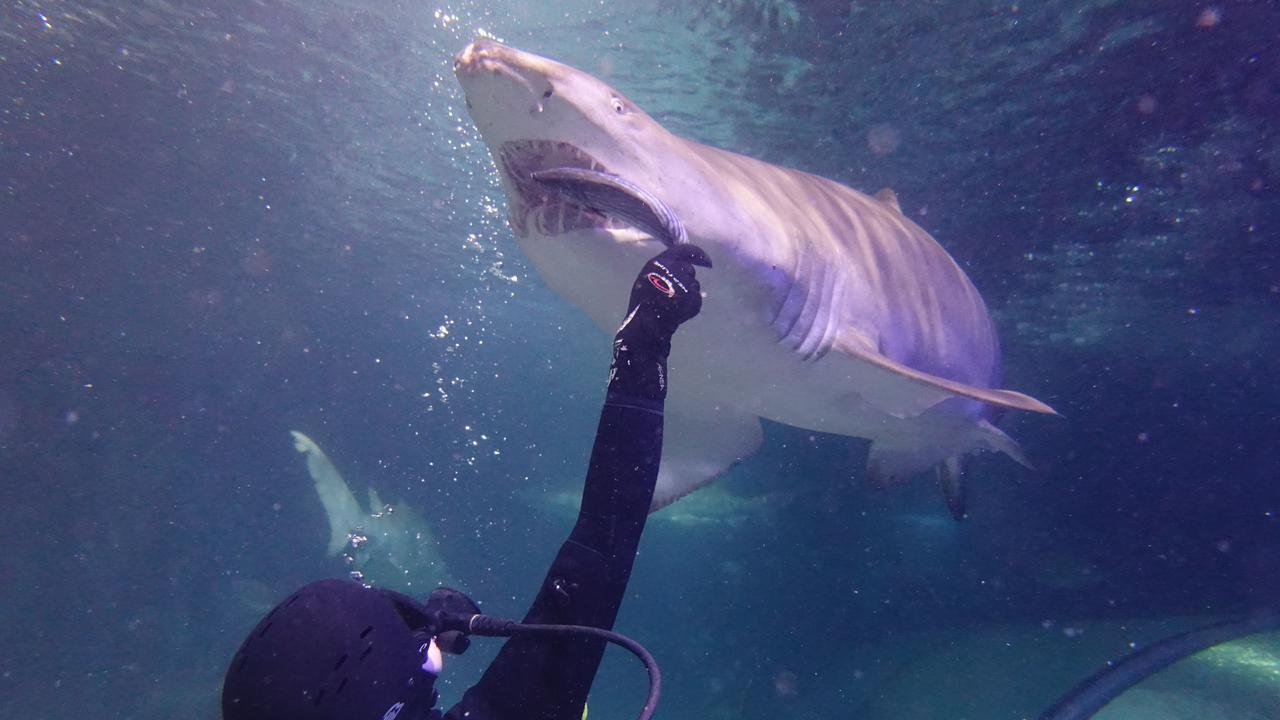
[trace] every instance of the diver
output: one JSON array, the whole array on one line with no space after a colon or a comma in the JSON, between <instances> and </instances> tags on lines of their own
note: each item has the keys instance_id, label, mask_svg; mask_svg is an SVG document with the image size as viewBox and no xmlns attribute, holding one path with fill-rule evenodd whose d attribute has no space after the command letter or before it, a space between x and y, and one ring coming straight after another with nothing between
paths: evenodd
<instances>
[{"instance_id":1,"label":"diver","mask_svg":"<svg viewBox=\"0 0 1280 720\"><path fill-rule=\"evenodd\" d=\"M443 717L473 720L579 720L608 639L625 645L649 664L652 691L643 718L656 702L659 675L650 658L637 644L611 632L629 579L654 492L663 438L663 411L667 388L667 359L675 330L700 312L702 300L694 266L712 267L707 255L698 247L679 243L648 261L632 285L627 313L615 337L607 391L587 471L578 520L556 556L522 623L487 618L464 594L441 587L424 603L397 592L342 580L321 580L303 587L276 606L252 630L232 660L225 677L221 699L223 720L423 720L440 717L434 683L442 668L442 653L459 654L469 646L469 634L510 636L484 674Z\"/></svg>"}]
</instances>

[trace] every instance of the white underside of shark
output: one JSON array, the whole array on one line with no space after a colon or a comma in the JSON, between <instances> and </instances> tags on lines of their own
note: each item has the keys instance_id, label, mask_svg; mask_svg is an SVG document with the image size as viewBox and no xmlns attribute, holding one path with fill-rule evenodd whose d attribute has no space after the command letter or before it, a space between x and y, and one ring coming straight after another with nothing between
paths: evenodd
<instances>
[{"instance_id":1,"label":"white underside of shark","mask_svg":"<svg viewBox=\"0 0 1280 720\"><path fill-rule=\"evenodd\" d=\"M811 430L871 439L869 477L874 484L886 484L935 467L954 514L963 515L962 456L976 450L1000 450L1026 464L1015 442L988 422L996 407L1053 413L1035 398L999 388L999 346L983 299L956 263L924 230L903 215L892 195L873 198L828 180L695 143L672 135L617 91L585 72L484 39L460 52L455 64L470 112L499 169L509 202L509 218L521 248L549 286L611 332L620 321L635 272L664 245L637 228L564 198L532 178L532 172L557 167L581 167L621 178L655 197L683 222L690 241L706 250L715 268L698 271L705 297L701 314L681 329L673 342L664 448L654 506L658 509L704 484L755 451L761 442L760 417Z\"/></svg>"}]
</instances>

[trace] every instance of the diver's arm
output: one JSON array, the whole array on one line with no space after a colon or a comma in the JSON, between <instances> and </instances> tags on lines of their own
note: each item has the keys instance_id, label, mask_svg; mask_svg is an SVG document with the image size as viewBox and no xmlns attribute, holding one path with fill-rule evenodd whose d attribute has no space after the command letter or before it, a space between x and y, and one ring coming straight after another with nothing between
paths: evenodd
<instances>
[{"instance_id":1,"label":"diver's arm","mask_svg":"<svg viewBox=\"0 0 1280 720\"><path fill-rule=\"evenodd\" d=\"M630 576L638 543L650 508L661 454L667 361L671 338L679 324L696 315L702 304L693 264L710 265L702 251L690 245L679 245L653 259L642 270L633 287L627 317L616 335L608 388L588 468L578 520L552 564L526 617L524 623L587 625L612 629ZM604 650L604 641L579 637L524 637L509 639L481 678L447 714L448 718L475 720L579 720Z\"/></svg>"}]
</instances>

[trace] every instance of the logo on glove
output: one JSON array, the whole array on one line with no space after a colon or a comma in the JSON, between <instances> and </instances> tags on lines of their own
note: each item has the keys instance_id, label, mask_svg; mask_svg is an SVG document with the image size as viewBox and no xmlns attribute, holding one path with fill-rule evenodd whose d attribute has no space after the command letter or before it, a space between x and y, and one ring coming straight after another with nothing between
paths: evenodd
<instances>
[{"instance_id":1,"label":"logo on glove","mask_svg":"<svg viewBox=\"0 0 1280 720\"><path fill-rule=\"evenodd\" d=\"M656 272L651 272L646 276L650 283L658 290L663 293L669 298L675 297L675 289L666 277Z\"/></svg>"}]
</instances>

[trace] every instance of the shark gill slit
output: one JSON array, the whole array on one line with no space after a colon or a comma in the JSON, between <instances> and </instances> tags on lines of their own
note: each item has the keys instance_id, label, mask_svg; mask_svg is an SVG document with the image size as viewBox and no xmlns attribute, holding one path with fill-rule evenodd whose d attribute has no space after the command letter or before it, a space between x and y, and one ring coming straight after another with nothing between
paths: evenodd
<instances>
[{"instance_id":1,"label":"shark gill slit","mask_svg":"<svg viewBox=\"0 0 1280 720\"><path fill-rule=\"evenodd\" d=\"M824 323L824 331L816 347L806 358L815 362L825 356L834 344L840 328L837 323L839 308L843 306L845 284L837 274L833 273L833 279L829 297L826 307L827 311Z\"/></svg>"},{"instance_id":2,"label":"shark gill slit","mask_svg":"<svg viewBox=\"0 0 1280 720\"><path fill-rule=\"evenodd\" d=\"M788 346L793 350L803 355L803 348L815 328L816 319L823 304L823 292L829 276L832 271L828 263L821 262L821 258L815 258L811 265L816 264L818 273L817 278L811 278L814 282L807 294L799 316L788 337ZM815 251L811 255L818 255Z\"/></svg>"},{"instance_id":3,"label":"shark gill slit","mask_svg":"<svg viewBox=\"0 0 1280 720\"><path fill-rule=\"evenodd\" d=\"M801 279L805 273L805 263L808 253L802 248L797 254L794 267L791 272L790 285L783 299L773 323L779 338L779 343L784 343L798 320L808 293L808 284Z\"/></svg>"},{"instance_id":4,"label":"shark gill slit","mask_svg":"<svg viewBox=\"0 0 1280 720\"><path fill-rule=\"evenodd\" d=\"M833 293L837 274L832 268L832 263L821 263L825 270L821 279L822 283L821 291L817 299L813 320L808 329L805 337L798 350L805 360L812 360L819 349L823 340L830 329Z\"/></svg>"}]
</instances>

